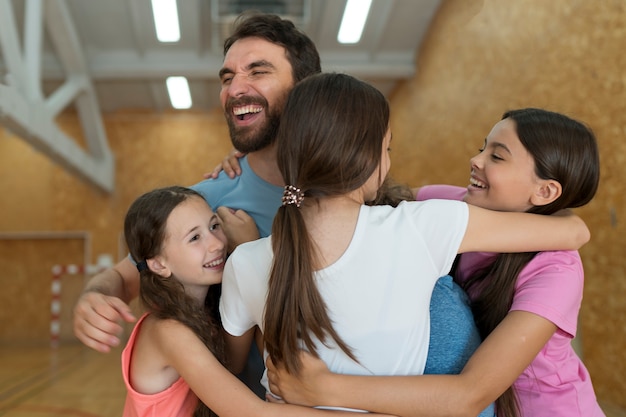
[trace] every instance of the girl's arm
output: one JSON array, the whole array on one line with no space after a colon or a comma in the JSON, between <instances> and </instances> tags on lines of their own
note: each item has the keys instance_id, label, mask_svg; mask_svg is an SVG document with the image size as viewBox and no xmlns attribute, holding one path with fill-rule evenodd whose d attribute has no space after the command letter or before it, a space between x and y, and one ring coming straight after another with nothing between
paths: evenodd
<instances>
[{"instance_id":1,"label":"girl's arm","mask_svg":"<svg viewBox=\"0 0 626 417\"><path fill-rule=\"evenodd\" d=\"M276 404L263 401L224 367L190 329L178 322L166 320L162 326L158 326L158 346L167 363L179 373L199 399L221 417L257 416L262 417L326 417L347 416L349 413L339 413L286 404Z\"/></svg>"},{"instance_id":2,"label":"girl's arm","mask_svg":"<svg viewBox=\"0 0 626 417\"><path fill-rule=\"evenodd\" d=\"M459 249L459 253L480 251L505 253L510 252L524 252L558 250L576 250L589 241L590 237L590 232L583 220L567 209L554 215L543 215L514 212L498 212L469 205L469 220L465 235Z\"/></svg>"},{"instance_id":3,"label":"girl's arm","mask_svg":"<svg viewBox=\"0 0 626 417\"><path fill-rule=\"evenodd\" d=\"M549 321L532 313L520 311L514 311L509 313L473 355L459 375L383 376L350 376L330 373L322 361L303 354L303 368L298 376L291 375L268 360L268 374L272 391L291 404L341 406L389 413L403 417L418 416L440 417L447 416L476 416L506 390L532 361L556 330L556 326Z\"/></svg>"},{"instance_id":4,"label":"girl's arm","mask_svg":"<svg viewBox=\"0 0 626 417\"><path fill-rule=\"evenodd\" d=\"M248 357L253 340L254 340L255 328L252 328L242 335L240 336L234 336L225 331L223 333L226 344L226 349L230 371L237 374L243 371Z\"/></svg>"}]
</instances>

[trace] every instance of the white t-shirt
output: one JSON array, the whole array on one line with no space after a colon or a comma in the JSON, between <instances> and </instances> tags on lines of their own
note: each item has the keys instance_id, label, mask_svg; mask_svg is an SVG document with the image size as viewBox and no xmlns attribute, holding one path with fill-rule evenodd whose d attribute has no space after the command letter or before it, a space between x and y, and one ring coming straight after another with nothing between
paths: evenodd
<instances>
[{"instance_id":1,"label":"white t-shirt","mask_svg":"<svg viewBox=\"0 0 626 417\"><path fill-rule=\"evenodd\" d=\"M438 278L449 272L467 227L468 217L467 204L458 201L430 200L426 202L403 202L395 209L389 206L362 206L351 243L343 255L333 264L315 273L316 284L325 302L336 331L352 350L360 363L355 362L333 343L329 343L330 348L318 342L318 352L331 371L336 373L366 375L422 375L428 351L430 326L429 321L429 307L432 290ZM273 254L270 237L240 245L229 258L224 271L220 309L223 326L232 335L239 336L257 324L264 331L263 315ZM267 387L265 374L262 382Z\"/></svg>"}]
</instances>

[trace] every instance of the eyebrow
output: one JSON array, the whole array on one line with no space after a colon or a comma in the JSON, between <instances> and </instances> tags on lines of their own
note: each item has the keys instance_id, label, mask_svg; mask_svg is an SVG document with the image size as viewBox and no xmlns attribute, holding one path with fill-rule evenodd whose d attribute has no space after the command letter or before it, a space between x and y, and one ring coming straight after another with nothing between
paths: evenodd
<instances>
[{"instance_id":1,"label":"eyebrow","mask_svg":"<svg viewBox=\"0 0 626 417\"><path fill-rule=\"evenodd\" d=\"M199 226L194 226L188 230L183 234L183 238L186 239L188 235L192 234L200 228Z\"/></svg>"},{"instance_id":2,"label":"eyebrow","mask_svg":"<svg viewBox=\"0 0 626 417\"><path fill-rule=\"evenodd\" d=\"M492 142L491 145L492 146L503 150L510 154L512 154L510 150L505 144L498 142Z\"/></svg>"},{"instance_id":3,"label":"eyebrow","mask_svg":"<svg viewBox=\"0 0 626 417\"><path fill-rule=\"evenodd\" d=\"M273 69L275 69L275 66L270 62L266 60L256 60L258 61L254 61L247 65L244 69L247 71L249 71L255 68L263 67ZM226 74L233 74L234 72L232 69L228 68L222 68L219 72L219 77L221 78Z\"/></svg>"}]
</instances>

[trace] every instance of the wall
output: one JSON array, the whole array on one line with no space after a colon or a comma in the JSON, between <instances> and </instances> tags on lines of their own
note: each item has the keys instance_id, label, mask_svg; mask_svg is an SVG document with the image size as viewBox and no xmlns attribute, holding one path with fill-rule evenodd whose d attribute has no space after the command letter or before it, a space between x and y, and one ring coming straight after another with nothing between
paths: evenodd
<instances>
[{"instance_id":1,"label":"wall","mask_svg":"<svg viewBox=\"0 0 626 417\"><path fill-rule=\"evenodd\" d=\"M203 173L211 170L231 148L221 110L215 110L212 114L184 113L149 114L131 111L107 115L104 124L116 162L115 194L107 195L74 177L35 151L24 141L0 128L0 214L0 281L3 289L0 294L0 344L25 344L48 343L50 336L51 268L56 265L95 263L99 254L111 254L116 261L126 254L121 238L124 213L132 201L141 193L156 187L174 184L189 185L201 181ZM72 340L70 311L83 283L83 275L61 277L63 289L61 324L61 338ZM80 141L79 123L73 115L64 115L60 122L65 131ZM86 239L73 239L60 235L61 232L81 232ZM36 236L19 237L28 232L37 232Z\"/></svg>"},{"instance_id":2,"label":"wall","mask_svg":"<svg viewBox=\"0 0 626 417\"><path fill-rule=\"evenodd\" d=\"M583 354L599 398L626 408L626 363L623 359L626 342L626 261L623 255L626 248L626 87L626 57L623 52L626 42L626 5L623 1L545 0L485 1L448 0L443 2L422 45L419 55L417 76L397 88L392 98L392 176L413 186L432 183L447 183L465 186L469 180L469 158L477 153L489 131L505 110L526 107L540 107L564 113L586 122L596 133L601 153L601 184L596 197L591 203L577 211L586 221L592 232L592 241L581 249L586 275L584 298L579 322Z\"/></svg>"},{"instance_id":3,"label":"wall","mask_svg":"<svg viewBox=\"0 0 626 417\"><path fill-rule=\"evenodd\" d=\"M391 98L393 132L392 175L414 186L430 183L468 184L470 156L476 153L490 129L506 109L533 106L563 112L587 122L596 132L601 149L602 181L596 200L578 211L592 229L592 241L581 250L586 272L586 288L580 320L584 355L600 400L626 408L626 366L623 349L626 344L626 262L623 257L626 235L624 228L626 161L626 97L625 80L626 3L619 0L553 0L480 1L454 0L444 1L420 50L417 76L400 86ZM211 114L122 112L105 116L104 123L116 161L116 193L107 196L70 175L6 131L0 131L0 232L49 231L87 231L91 237L91 263L99 253L124 254L119 244L123 216L130 202L139 194L157 186L195 183L230 150L226 128L219 110ZM83 243L69 239L0 241L1 284L0 343L47 343L49 336L50 267L57 263L81 262L84 257ZM78 122L69 114L60 121L68 132L79 135Z\"/></svg>"}]
</instances>

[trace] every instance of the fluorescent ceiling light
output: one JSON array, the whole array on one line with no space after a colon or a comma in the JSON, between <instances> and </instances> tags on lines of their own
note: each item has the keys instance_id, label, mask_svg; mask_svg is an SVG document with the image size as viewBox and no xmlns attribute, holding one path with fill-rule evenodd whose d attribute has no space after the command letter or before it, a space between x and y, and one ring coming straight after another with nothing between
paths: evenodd
<instances>
[{"instance_id":1,"label":"fluorescent ceiling light","mask_svg":"<svg viewBox=\"0 0 626 417\"><path fill-rule=\"evenodd\" d=\"M169 96L172 106L176 109L187 109L191 107L192 103L190 91L187 79L182 76L172 76L167 78L166 83Z\"/></svg>"},{"instance_id":2,"label":"fluorescent ceiling light","mask_svg":"<svg viewBox=\"0 0 626 417\"><path fill-rule=\"evenodd\" d=\"M177 8L176 0L152 0L152 6L157 38L160 42L178 42L180 39L180 32Z\"/></svg>"},{"instance_id":3,"label":"fluorescent ceiling light","mask_svg":"<svg viewBox=\"0 0 626 417\"><path fill-rule=\"evenodd\" d=\"M341 44L351 44L358 43L361 37L367 18L371 6L372 0L348 0L344 11L337 39Z\"/></svg>"}]
</instances>

